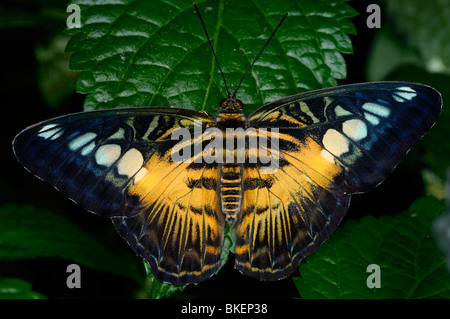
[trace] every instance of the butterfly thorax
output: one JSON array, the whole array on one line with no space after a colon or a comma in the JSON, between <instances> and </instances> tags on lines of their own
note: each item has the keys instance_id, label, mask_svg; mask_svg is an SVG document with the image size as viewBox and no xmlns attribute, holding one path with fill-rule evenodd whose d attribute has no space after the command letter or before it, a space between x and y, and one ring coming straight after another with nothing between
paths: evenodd
<instances>
[{"instance_id":1,"label":"butterfly thorax","mask_svg":"<svg viewBox=\"0 0 450 319\"><path fill-rule=\"evenodd\" d=\"M245 149L238 149L243 146L238 144L239 133L245 129L246 123L246 119L242 111L243 103L234 97L230 97L221 101L219 114L216 120L216 127L222 131L224 139L224 161L219 167L219 176L220 198L222 213L226 214L226 221L231 225L235 223L237 215L241 211L242 197L242 160L240 160L239 153L243 151L245 155Z\"/></svg>"},{"instance_id":2,"label":"butterfly thorax","mask_svg":"<svg viewBox=\"0 0 450 319\"><path fill-rule=\"evenodd\" d=\"M239 128L237 127L245 128L246 120L242 110L243 108L243 102L235 98L235 96L230 96L226 99L223 99L220 103L220 110L215 122L216 127L223 131L224 135L226 132L226 128Z\"/></svg>"}]
</instances>

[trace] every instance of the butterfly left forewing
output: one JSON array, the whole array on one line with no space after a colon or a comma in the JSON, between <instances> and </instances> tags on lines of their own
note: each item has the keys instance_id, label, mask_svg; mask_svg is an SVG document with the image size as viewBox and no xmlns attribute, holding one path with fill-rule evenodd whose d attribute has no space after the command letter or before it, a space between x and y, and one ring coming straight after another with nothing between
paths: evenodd
<instances>
[{"instance_id":1,"label":"butterfly left forewing","mask_svg":"<svg viewBox=\"0 0 450 319\"><path fill-rule=\"evenodd\" d=\"M171 140L171 132L181 127L192 131L195 119L200 119L205 123L210 122L210 118L197 112L172 109L139 109L119 109L77 113L45 121L32 126L19 133L13 142L13 148L18 161L31 172L41 179L46 181L84 208L105 217L118 216L129 216L137 213L133 209L135 198L125 196L127 188L143 176L145 169L140 169L156 154L164 154L179 141Z\"/></svg>"},{"instance_id":2,"label":"butterfly left forewing","mask_svg":"<svg viewBox=\"0 0 450 319\"><path fill-rule=\"evenodd\" d=\"M347 86L310 92L277 101L262 107L249 116L250 125L257 128L276 129L279 142L272 151L278 157L278 167L269 174L261 174L264 164L245 165L243 176L243 208L236 224L236 268L253 277L270 280L283 278L294 270L299 261L314 251L329 237L345 214L350 200L350 194L367 191L382 182L400 161L413 144L417 142L435 122L440 112L442 101L439 93L427 86L408 83L388 83L384 82Z\"/></svg>"},{"instance_id":3,"label":"butterfly left forewing","mask_svg":"<svg viewBox=\"0 0 450 319\"><path fill-rule=\"evenodd\" d=\"M144 109L140 108L78 113L49 120L30 127L19 134L12 143L18 161L35 175L53 185L62 193L85 209L105 217L112 217L118 231L135 251L147 259L157 279L180 285L201 280L211 275L218 267L223 235L224 218L217 208L218 195L214 186L217 182L217 165L208 166L187 161L173 161L172 154L174 147L180 143L179 139L172 140L172 133L179 128L193 134L194 122L198 121L204 125L213 122L210 117L198 112L177 109L161 108ZM195 141L191 139L182 142L189 146ZM194 158L202 154L191 154Z\"/></svg>"}]
</instances>

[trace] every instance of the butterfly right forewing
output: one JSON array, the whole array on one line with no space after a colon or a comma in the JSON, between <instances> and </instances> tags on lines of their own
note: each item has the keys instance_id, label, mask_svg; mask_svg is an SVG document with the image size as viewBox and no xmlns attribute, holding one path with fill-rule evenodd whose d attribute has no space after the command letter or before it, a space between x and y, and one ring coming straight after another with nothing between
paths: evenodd
<instances>
[{"instance_id":1,"label":"butterfly right forewing","mask_svg":"<svg viewBox=\"0 0 450 319\"><path fill-rule=\"evenodd\" d=\"M330 189L339 193L352 193L365 192L373 188L383 181L398 164L411 147L434 125L441 111L442 99L438 91L425 85L403 82L375 82L343 86L308 92L276 101L262 107L248 117L255 127L278 127L281 134L294 141L299 141L308 146L312 146L321 150L317 161L310 156L304 166L309 169L308 175L321 185L328 184L320 175L323 170L320 163L324 159L342 171L336 176L328 176L333 178Z\"/></svg>"}]
</instances>

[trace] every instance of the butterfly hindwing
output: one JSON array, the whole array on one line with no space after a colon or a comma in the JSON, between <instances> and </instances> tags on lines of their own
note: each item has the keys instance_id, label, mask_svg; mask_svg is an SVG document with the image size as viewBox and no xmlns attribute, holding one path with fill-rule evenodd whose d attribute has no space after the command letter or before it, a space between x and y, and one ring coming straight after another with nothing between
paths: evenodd
<instances>
[{"instance_id":1,"label":"butterfly hindwing","mask_svg":"<svg viewBox=\"0 0 450 319\"><path fill-rule=\"evenodd\" d=\"M353 85L315 91L279 100L262 107L249 116L250 125L256 127L273 128L278 130L278 147L279 167L270 174L261 174L261 166L246 166L244 170L243 208L236 225L236 268L251 276L267 280L283 278L292 272L300 260L317 249L332 233L346 212L351 194L370 190L384 180L408 151L433 125L440 113L442 102L440 94L430 87L409 83L384 82Z\"/></svg>"},{"instance_id":2,"label":"butterfly hindwing","mask_svg":"<svg viewBox=\"0 0 450 319\"><path fill-rule=\"evenodd\" d=\"M332 193L315 183L296 165L287 163L272 174L261 174L258 168L246 166L244 170L243 208L236 223L236 268L245 274L263 280L277 280L288 276L294 271L299 261L317 249L320 244L329 237L345 214L348 208L350 196Z\"/></svg>"},{"instance_id":3,"label":"butterfly hindwing","mask_svg":"<svg viewBox=\"0 0 450 319\"><path fill-rule=\"evenodd\" d=\"M13 142L14 151L20 163L38 177L48 182L83 208L105 217L112 217L114 225L134 250L148 260L157 278L179 284L198 281L211 275L218 267L223 236L224 218L217 209L218 195L213 185L217 176L217 165L207 167L203 164L192 165L187 162L174 162L171 158L171 149L180 141L171 139L172 132L181 127L192 133L195 120L205 125L213 121L210 117L198 112L167 108L157 108L147 109L139 108L78 113L46 121L30 127L19 134Z\"/></svg>"},{"instance_id":4,"label":"butterfly hindwing","mask_svg":"<svg viewBox=\"0 0 450 319\"><path fill-rule=\"evenodd\" d=\"M183 162L172 169L165 168L161 170L168 173L158 182L154 182L152 169L160 171L161 167L148 163L149 171L146 177L131 188L130 192L143 199L141 204L147 207L144 214L140 214L130 218L114 217L113 222L118 232L128 241L135 251L148 260L154 275L157 279L177 285L182 285L202 280L212 275L220 265L220 255L224 233L224 215L220 212L218 203L219 199L216 189L217 179L217 167L204 165L188 166ZM160 162L164 166L171 165L169 159L161 157Z\"/></svg>"}]
</instances>

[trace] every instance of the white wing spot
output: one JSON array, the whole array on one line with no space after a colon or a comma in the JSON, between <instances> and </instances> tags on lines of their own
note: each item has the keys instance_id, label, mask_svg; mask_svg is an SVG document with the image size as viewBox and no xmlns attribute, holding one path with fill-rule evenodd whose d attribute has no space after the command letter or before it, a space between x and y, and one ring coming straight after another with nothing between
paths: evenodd
<instances>
[{"instance_id":1,"label":"white wing spot","mask_svg":"<svg viewBox=\"0 0 450 319\"><path fill-rule=\"evenodd\" d=\"M93 140L97 135L97 134L90 132L83 134L73 139L68 145L69 149L70 149L73 151L75 151L84 146Z\"/></svg>"},{"instance_id":2,"label":"white wing spot","mask_svg":"<svg viewBox=\"0 0 450 319\"><path fill-rule=\"evenodd\" d=\"M369 122L373 125L375 126L379 124L380 122L379 118L378 118L375 116L369 113L365 112L364 111L364 116L368 122Z\"/></svg>"},{"instance_id":3,"label":"white wing spot","mask_svg":"<svg viewBox=\"0 0 450 319\"><path fill-rule=\"evenodd\" d=\"M142 155L141 152L134 148L132 148L125 153L119 161L117 165L119 175L126 175L130 177L134 175L138 170L140 170L143 164L144 160Z\"/></svg>"},{"instance_id":4,"label":"white wing spot","mask_svg":"<svg viewBox=\"0 0 450 319\"><path fill-rule=\"evenodd\" d=\"M115 144L106 144L108 145L103 145L99 147L95 154L95 158L98 165L102 165L109 166L115 162L120 156L121 152L121 148L119 145Z\"/></svg>"},{"instance_id":5,"label":"white wing spot","mask_svg":"<svg viewBox=\"0 0 450 319\"><path fill-rule=\"evenodd\" d=\"M85 156L89 154L94 150L95 146L95 142L92 142L90 143L82 149L81 154L83 156Z\"/></svg>"},{"instance_id":6,"label":"white wing spot","mask_svg":"<svg viewBox=\"0 0 450 319\"><path fill-rule=\"evenodd\" d=\"M322 142L325 148L332 154L336 156L339 156L349 151L349 142L347 138L339 132L338 131L333 129L329 129L324 135Z\"/></svg>"},{"instance_id":7,"label":"white wing spot","mask_svg":"<svg viewBox=\"0 0 450 319\"><path fill-rule=\"evenodd\" d=\"M413 89L409 87L399 87L393 97L397 102L405 102L405 100L411 100L415 97L417 96L417 92ZM403 91L404 92L399 92L399 91Z\"/></svg>"},{"instance_id":8,"label":"white wing spot","mask_svg":"<svg viewBox=\"0 0 450 319\"><path fill-rule=\"evenodd\" d=\"M42 132L49 130L57 126L57 124L53 123L52 124L48 124L42 127L39 131L39 133Z\"/></svg>"},{"instance_id":9,"label":"white wing spot","mask_svg":"<svg viewBox=\"0 0 450 319\"><path fill-rule=\"evenodd\" d=\"M366 138L368 133L366 124L361 120L357 119L350 119L352 120L348 120L343 123L343 132L349 137L354 140L358 141L363 139Z\"/></svg>"},{"instance_id":10,"label":"white wing spot","mask_svg":"<svg viewBox=\"0 0 450 319\"><path fill-rule=\"evenodd\" d=\"M365 110L371 113L385 118L389 117L390 113L390 109L382 105L376 103L368 102L364 104L363 103L362 108Z\"/></svg>"},{"instance_id":11,"label":"white wing spot","mask_svg":"<svg viewBox=\"0 0 450 319\"><path fill-rule=\"evenodd\" d=\"M60 128L62 127L55 127L59 125L57 124L52 123L44 126L39 130L38 135L38 136L43 138L46 139L50 138L51 140L55 140L61 136L63 132L64 131Z\"/></svg>"}]
</instances>

